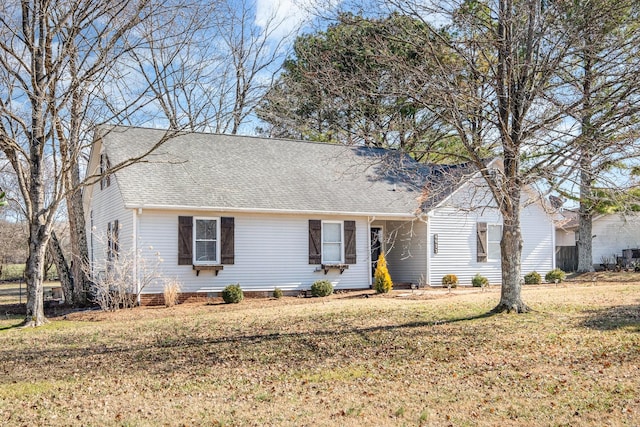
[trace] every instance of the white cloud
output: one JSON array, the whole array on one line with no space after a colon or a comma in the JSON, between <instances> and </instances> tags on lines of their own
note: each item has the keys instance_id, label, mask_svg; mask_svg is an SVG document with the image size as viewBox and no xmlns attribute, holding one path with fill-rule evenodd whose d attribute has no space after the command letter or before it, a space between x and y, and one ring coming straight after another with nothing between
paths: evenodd
<instances>
[{"instance_id":1,"label":"white cloud","mask_svg":"<svg viewBox=\"0 0 640 427\"><path fill-rule=\"evenodd\" d=\"M321 13L335 8L339 1L333 0L318 1L316 0L256 0L256 7L255 24L263 28L269 26L272 31L275 26L278 28L272 33L272 37L282 37L290 34L306 24L313 19L315 14Z\"/></svg>"}]
</instances>

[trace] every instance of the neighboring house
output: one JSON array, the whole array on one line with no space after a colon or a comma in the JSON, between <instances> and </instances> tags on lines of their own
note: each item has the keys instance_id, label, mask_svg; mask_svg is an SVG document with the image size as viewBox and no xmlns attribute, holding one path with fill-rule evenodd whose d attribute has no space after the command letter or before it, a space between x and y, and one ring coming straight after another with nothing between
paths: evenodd
<instances>
[{"instance_id":1,"label":"neighboring house","mask_svg":"<svg viewBox=\"0 0 640 427\"><path fill-rule=\"evenodd\" d=\"M601 214L594 217L592 223L592 261L595 269L602 269L604 264L622 264L626 254L636 260L640 257L640 213L634 212L624 213ZM564 220L557 222L556 228L557 254L568 248L576 248L576 234L578 227L577 213L569 211L564 214Z\"/></svg>"},{"instance_id":2,"label":"neighboring house","mask_svg":"<svg viewBox=\"0 0 640 427\"><path fill-rule=\"evenodd\" d=\"M239 283L245 292L269 292L277 287L285 291L307 290L315 280L329 279L336 289L369 289L374 266L380 251L385 251L392 280L397 284L439 285L443 274L457 274L461 284L469 284L476 272L488 277L493 284L501 283L500 248L502 220L477 173L467 166L425 166L396 151L277 139L197 133L181 133L167 140L141 162L118 170L85 190L84 197L94 274L101 274L96 269L129 254L139 254L135 267L139 270L159 256L162 276L180 281L184 295L219 292L228 284ZM122 127L104 127L97 131L87 171L93 174L145 153L167 134L163 130ZM554 225L541 204L523 192L522 230L524 239L522 264L523 274L533 270L548 271L554 267ZM141 290L143 302L160 302L164 284L158 280Z\"/></svg>"}]
</instances>

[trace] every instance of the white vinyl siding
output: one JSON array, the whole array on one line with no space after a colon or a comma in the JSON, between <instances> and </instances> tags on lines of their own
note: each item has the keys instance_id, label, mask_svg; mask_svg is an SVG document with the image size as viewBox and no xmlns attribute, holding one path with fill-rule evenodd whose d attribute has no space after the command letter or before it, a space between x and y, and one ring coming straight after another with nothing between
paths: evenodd
<instances>
[{"instance_id":1,"label":"white vinyl siding","mask_svg":"<svg viewBox=\"0 0 640 427\"><path fill-rule=\"evenodd\" d=\"M491 226L502 225L502 218L498 210L488 203L482 189L473 185L456 193L446 205L432 211L430 218L430 238L433 242L433 235L438 234L438 253L429 250L429 280L431 285L439 285L444 274L457 274L460 284L469 286L474 275L478 273L488 278L491 284L500 284L502 279L499 241L496 228L491 231ZM554 231L552 221L539 203L527 203L527 194L523 192L522 200L523 206L521 213L521 230L523 238L523 247L521 263L523 275L534 270L543 274L552 269L554 265ZM486 262L478 262L477 251L477 225L480 221L487 223L487 234L492 233L494 237L487 239L489 243L494 242L488 249L489 255ZM479 206L475 209L470 209L470 206Z\"/></svg>"},{"instance_id":2,"label":"white vinyl siding","mask_svg":"<svg viewBox=\"0 0 640 427\"><path fill-rule=\"evenodd\" d=\"M109 223L113 226L116 220L118 221L118 252L120 257L133 257L134 243L133 237L134 229L132 210L124 209L122 199L118 187L116 177L112 176L110 185L101 191L99 182L94 185L92 203L87 206L89 210L85 213L85 217L90 260L91 264L100 268L104 265L109 253Z\"/></svg>"},{"instance_id":3,"label":"white vinyl siding","mask_svg":"<svg viewBox=\"0 0 640 427\"><path fill-rule=\"evenodd\" d=\"M154 260L157 253L163 261L160 265L161 274L165 277L176 278L181 284L183 292L219 292L228 284L239 283L244 291L271 291L276 287L285 290L307 290L315 280L325 279L330 281L336 289L365 289L369 287L370 267L368 263L368 223L366 218L348 218L356 221L357 264L350 265L342 274L337 270L330 270L326 273L316 265L308 264L308 237L309 217L304 215L268 214L251 214L223 212L214 212L204 216L202 212L145 210L139 217L139 244L144 258ZM177 218L181 215L217 217L230 216L235 218L235 261L233 265L225 265L217 276L211 272L201 271L197 276L191 266L178 266L178 233ZM162 293L161 283L146 286L142 293ZM313 216L320 220L331 221L331 218Z\"/></svg>"}]
</instances>

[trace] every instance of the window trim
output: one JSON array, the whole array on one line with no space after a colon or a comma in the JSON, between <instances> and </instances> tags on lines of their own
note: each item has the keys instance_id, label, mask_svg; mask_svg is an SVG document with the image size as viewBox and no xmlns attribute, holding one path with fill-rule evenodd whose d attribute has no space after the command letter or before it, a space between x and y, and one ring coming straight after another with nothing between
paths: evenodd
<instances>
[{"instance_id":1,"label":"window trim","mask_svg":"<svg viewBox=\"0 0 640 427\"><path fill-rule=\"evenodd\" d=\"M487 261L501 261L501 254L499 249L498 253L498 257L494 258L490 256L491 252L489 248L490 248L490 244L498 243L498 247L500 250L500 243L502 238L503 230L503 223L487 223L486 245L487 257ZM489 229L492 227L499 227L500 231L500 237L497 241L490 239L490 234Z\"/></svg>"},{"instance_id":2,"label":"window trim","mask_svg":"<svg viewBox=\"0 0 640 427\"><path fill-rule=\"evenodd\" d=\"M210 217L194 216L193 219L192 252L192 260L194 266L199 265L221 265L221 217ZM197 253L196 246L198 241L206 241L204 240L197 240L197 221L208 221L216 221L216 252L214 261L197 261Z\"/></svg>"},{"instance_id":3,"label":"window trim","mask_svg":"<svg viewBox=\"0 0 640 427\"><path fill-rule=\"evenodd\" d=\"M321 220L321 264L345 264L345 240L344 225L344 221L332 220ZM325 245L325 224L338 224L340 227L340 251L339 249L340 259L338 260L325 260L325 253L324 249ZM338 242L326 242L331 244L335 244Z\"/></svg>"}]
</instances>

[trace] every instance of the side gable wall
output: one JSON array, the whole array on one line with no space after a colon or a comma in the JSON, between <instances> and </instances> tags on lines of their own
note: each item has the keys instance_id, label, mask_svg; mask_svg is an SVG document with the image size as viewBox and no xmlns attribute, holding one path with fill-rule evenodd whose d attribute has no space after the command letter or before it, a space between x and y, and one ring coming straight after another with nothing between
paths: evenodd
<instances>
[{"instance_id":1,"label":"side gable wall","mask_svg":"<svg viewBox=\"0 0 640 427\"><path fill-rule=\"evenodd\" d=\"M118 243L120 255L131 257L134 250L134 231L133 212L125 208L116 177L112 176L108 187L101 189L99 181L84 191L85 218L89 251L90 262L95 273L104 268L107 250L107 232L109 223L113 224L118 220ZM89 166L89 171L97 172L99 168L99 162L95 160L99 157L99 152L92 152L92 156Z\"/></svg>"},{"instance_id":2,"label":"side gable wall","mask_svg":"<svg viewBox=\"0 0 640 427\"><path fill-rule=\"evenodd\" d=\"M501 264L499 260L488 260L484 262L478 262L478 223L495 224L502 224L502 218L482 180L477 178L464 185L439 207L431 211L429 219L429 284L438 286L445 274L457 274L460 284L470 284L474 275L478 273L488 278L491 284L500 284L502 280ZM521 216L521 227L524 243L522 255L522 275L535 270L543 275L554 267L554 228L551 220L539 203L532 203L522 209ZM523 203L527 202L527 194L523 192Z\"/></svg>"}]
</instances>

